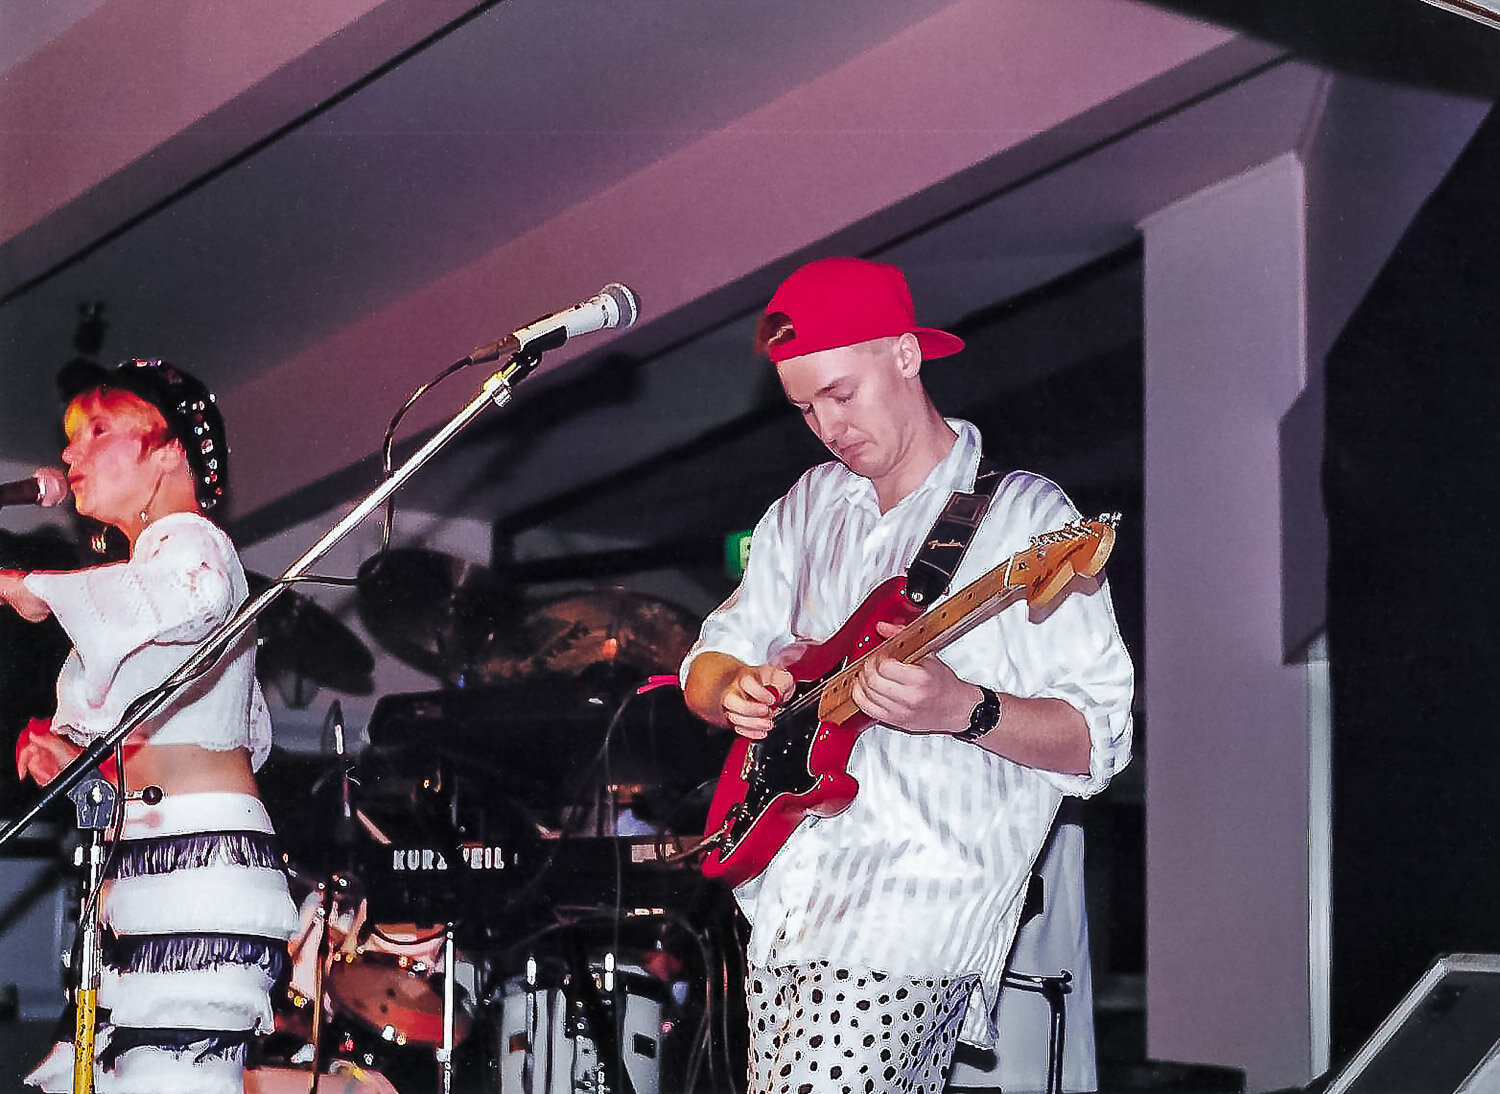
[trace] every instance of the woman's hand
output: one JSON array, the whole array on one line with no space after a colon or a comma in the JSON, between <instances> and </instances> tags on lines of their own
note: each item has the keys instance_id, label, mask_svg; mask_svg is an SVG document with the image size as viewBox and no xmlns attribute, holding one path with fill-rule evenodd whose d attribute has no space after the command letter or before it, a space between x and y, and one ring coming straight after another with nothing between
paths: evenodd
<instances>
[{"instance_id":1,"label":"woman's hand","mask_svg":"<svg viewBox=\"0 0 1500 1094\"><path fill-rule=\"evenodd\" d=\"M20 779L31 777L40 786L47 786L74 759L82 752L81 748L53 733L45 720L33 720L23 730L17 742L16 753L17 774Z\"/></svg>"},{"instance_id":2,"label":"woman's hand","mask_svg":"<svg viewBox=\"0 0 1500 1094\"><path fill-rule=\"evenodd\" d=\"M51 613L50 607L42 600L24 586L25 571L10 569L0 569L0 599L11 607L23 618L32 622L39 622L47 618Z\"/></svg>"}]
</instances>

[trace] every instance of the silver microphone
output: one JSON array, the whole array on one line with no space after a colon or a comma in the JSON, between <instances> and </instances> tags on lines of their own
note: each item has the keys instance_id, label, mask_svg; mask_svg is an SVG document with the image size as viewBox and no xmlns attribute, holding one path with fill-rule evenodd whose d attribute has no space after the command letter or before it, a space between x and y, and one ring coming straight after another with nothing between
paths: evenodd
<instances>
[{"instance_id":1,"label":"silver microphone","mask_svg":"<svg viewBox=\"0 0 1500 1094\"><path fill-rule=\"evenodd\" d=\"M66 475L61 469L50 467L40 468L29 478L0 485L0 507L18 505L37 505L47 507L58 505L69 497L70 490Z\"/></svg>"},{"instance_id":2,"label":"silver microphone","mask_svg":"<svg viewBox=\"0 0 1500 1094\"><path fill-rule=\"evenodd\" d=\"M468 364L484 363L528 349L541 352L559 347L569 338L603 329L631 327L639 316L639 301L635 293L623 284L609 283L595 296L569 308L537 319L498 340L474 349L466 359Z\"/></svg>"}]
</instances>

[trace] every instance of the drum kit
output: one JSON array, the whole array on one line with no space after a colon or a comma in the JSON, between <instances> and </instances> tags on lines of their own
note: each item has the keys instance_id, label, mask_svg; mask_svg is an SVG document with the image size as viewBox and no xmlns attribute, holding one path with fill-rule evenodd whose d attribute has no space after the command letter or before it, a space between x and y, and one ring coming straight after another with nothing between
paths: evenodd
<instances>
[{"instance_id":1,"label":"drum kit","mask_svg":"<svg viewBox=\"0 0 1500 1094\"><path fill-rule=\"evenodd\" d=\"M692 858L725 747L689 715L676 688L638 689L647 678L673 673L697 631L694 619L671 603L619 588L577 591L528 605L490 571L423 548L379 555L360 571L357 607L370 634L393 655L443 681L440 690L378 698L360 755L306 756L276 750L260 774L262 793L286 848L300 917L289 983L276 1001L277 1023L260 1089L343 1090L466 1090L529 1094L653 1094L730 1088L743 1048L723 1013L740 970L740 930L728 892L702 879ZM308 691L324 684L357 692L374 663L363 643L323 608L288 592L278 616L260 630L262 667L294 675Z\"/></svg>"}]
</instances>

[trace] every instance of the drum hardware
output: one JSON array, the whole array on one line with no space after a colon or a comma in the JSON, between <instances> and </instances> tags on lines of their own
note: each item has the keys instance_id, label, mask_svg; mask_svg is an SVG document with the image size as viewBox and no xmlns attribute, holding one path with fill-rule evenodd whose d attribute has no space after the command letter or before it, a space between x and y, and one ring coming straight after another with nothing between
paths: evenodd
<instances>
[{"instance_id":1,"label":"drum hardware","mask_svg":"<svg viewBox=\"0 0 1500 1094\"><path fill-rule=\"evenodd\" d=\"M717 1045L719 999L711 985L718 943L687 924L706 883L683 864L702 826L678 822L693 794L722 767L722 748L689 716L675 688L609 704L612 675L627 670L642 644L625 630L573 620L520 677L500 684L381 698L369 724L370 747L316 780L326 793L297 835L322 841L311 850L332 868L320 890L328 923L318 989L289 997L292 1012L320 1012L320 1066L355 1052L372 1067L437 1067L443 1091L467 1084L469 1067L489 1066L502 1091L532 1094L675 1094L692 1088L701 1065L719 1079ZM639 948L640 932L665 922L693 932L696 943ZM588 946L553 932L575 923L593 924ZM531 958L526 975L503 978L523 954ZM547 608L553 621L576 609L556 602ZM291 795L293 808L307 808L306 792ZM592 656L581 669L568 659Z\"/></svg>"},{"instance_id":2,"label":"drum hardware","mask_svg":"<svg viewBox=\"0 0 1500 1094\"><path fill-rule=\"evenodd\" d=\"M339 809L333 825L333 844L339 851L343 869L332 874L327 884L320 885L318 913L323 930L319 932L311 1010L312 1079L311 1090L316 1094L325 1061L324 1006L327 973L333 958L333 912L340 907L352 908L351 921L343 936L345 941L359 938L366 903L362 884L353 873L351 864L355 834L351 808L349 765L345 752L344 726L341 704L336 698L330 705L324 720L323 736L332 746L334 768L339 776L340 790Z\"/></svg>"},{"instance_id":3,"label":"drum hardware","mask_svg":"<svg viewBox=\"0 0 1500 1094\"><path fill-rule=\"evenodd\" d=\"M362 1067L353 1061L339 1059L331 1062L327 1074L320 1076L318 1088L321 1094L397 1094L396 1088L380 1071L373 1069L373 1065ZM309 1086L309 1073L300 1067L261 1066L247 1071L245 1077L245 1094L305 1094Z\"/></svg>"},{"instance_id":4,"label":"drum hardware","mask_svg":"<svg viewBox=\"0 0 1500 1094\"><path fill-rule=\"evenodd\" d=\"M360 756L365 774L362 803L369 812L369 796L404 795L407 804L426 809L421 785L436 774L463 810L487 806L494 815L486 821L569 834L640 834L665 828L699 833L728 744L712 737L690 713L677 689L661 689L613 706L595 704L575 680L539 676L501 687L385 695L377 702L367 728L372 745ZM711 791L697 800L705 782Z\"/></svg>"},{"instance_id":5,"label":"drum hardware","mask_svg":"<svg viewBox=\"0 0 1500 1094\"><path fill-rule=\"evenodd\" d=\"M690 901L682 892L603 906L598 903L599 863L630 858L634 847L646 861L634 867L698 886L697 872L655 865L656 841L588 838L554 841L559 864L580 866L582 880L593 879L592 907L552 912L569 918L531 935L525 976L500 982L493 979L506 964L506 933L474 940L473 963L463 957L457 928L373 922L368 903L385 880L344 873L310 886L296 950L326 953L320 984L307 981L317 964L295 963L292 989L301 992L301 1009L311 1017L309 1001L321 992L318 1066L322 1091L343 1090L326 1072L345 1057L403 1083L401 1068L416 1081L422 1061L438 1065L445 1091L467 1082L468 1070L487 1060L501 1092L620 1094L678 1094L703 1062L711 989L702 979L713 958L677 936L697 930L677 911ZM530 881L528 870L511 877L508 868L492 875L504 899L513 880ZM548 897L564 895L564 872L542 879ZM436 870L431 875L491 876L468 868Z\"/></svg>"},{"instance_id":6,"label":"drum hardware","mask_svg":"<svg viewBox=\"0 0 1500 1094\"><path fill-rule=\"evenodd\" d=\"M563 983L563 997L566 1007L568 1027L575 1037L589 1037L596 1047L593 1081L593 1089L601 1094L613 1094L617 1090L633 1091L633 1086L623 1074L624 1061L619 1049L615 1011L616 968L614 951L606 951L596 969L585 960L575 939L570 963L571 968ZM612 1071L608 1065L611 1061L615 1066Z\"/></svg>"},{"instance_id":7,"label":"drum hardware","mask_svg":"<svg viewBox=\"0 0 1500 1094\"><path fill-rule=\"evenodd\" d=\"M334 953L327 974L327 994L332 1010L351 1019L381 1039L398 1047L417 1046L440 1047L448 1037L448 1027L452 1024L454 1044L468 1035L472 1018L458 1009L459 999L456 986L457 968L446 960L446 933L409 943L383 943L373 932L369 939L354 950Z\"/></svg>"},{"instance_id":8,"label":"drum hardware","mask_svg":"<svg viewBox=\"0 0 1500 1094\"><path fill-rule=\"evenodd\" d=\"M525 1017L525 1027L526 1035L522 1071L524 1088L527 1094L533 1094L535 1087L536 1048L539 1029L536 1010L536 1000L538 981L538 965L534 954L528 954L526 964L526 987L527 1003Z\"/></svg>"},{"instance_id":9,"label":"drum hardware","mask_svg":"<svg viewBox=\"0 0 1500 1094\"><path fill-rule=\"evenodd\" d=\"M676 1032L676 1022L663 1016L672 995L640 966L620 966L612 950L586 957L575 948L566 960L536 952L527 955L524 975L506 981L498 1006L490 1008L495 1045L492 1077L501 1094L659 1094L666 1050Z\"/></svg>"},{"instance_id":10,"label":"drum hardware","mask_svg":"<svg viewBox=\"0 0 1500 1094\"><path fill-rule=\"evenodd\" d=\"M374 658L367 645L338 618L305 595L289 588L261 613L256 622L258 675L279 692L290 708L299 709L307 707L321 686L353 694L368 695L373 691ZM271 585L271 579L253 572L246 575L251 595L258 595Z\"/></svg>"},{"instance_id":11,"label":"drum hardware","mask_svg":"<svg viewBox=\"0 0 1500 1094\"><path fill-rule=\"evenodd\" d=\"M306 1042L289 1060L310 1067L314 1091L357 1089L348 1078L329 1079L342 1066L375 1068L386 1044L393 1050L431 1051L451 1084L453 1048L464 1040L472 1025L472 1001L478 991L473 965L454 947L452 930L409 924L370 924L363 883L346 873L315 884L293 871L294 886L308 888L301 907L299 932L290 943L293 960L291 983L279 1004L277 1030ZM308 1090L308 1072L304 1070L302 1090Z\"/></svg>"},{"instance_id":12,"label":"drum hardware","mask_svg":"<svg viewBox=\"0 0 1500 1094\"><path fill-rule=\"evenodd\" d=\"M456 960L453 927L451 923L446 926L444 934L445 971L443 981L443 1027L442 1044L437 1057L440 1069L442 1094L451 1094L453 1079L453 1053L455 1042L455 1026L456 1018L454 981Z\"/></svg>"},{"instance_id":13,"label":"drum hardware","mask_svg":"<svg viewBox=\"0 0 1500 1094\"><path fill-rule=\"evenodd\" d=\"M335 874L328 882L319 886L316 910L317 921L322 929L318 931L313 972L310 1042L312 1049L312 1070L311 1093L317 1094L320 1079L326 1060L324 1028L326 1019L322 1002L325 992L325 972L331 959L333 934L331 926L336 908L340 906L339 895L352 898L361 894L357 880L350 874ZM357 936L360 915L356 910L353 924L344 937Z\"/></svg>"}]
</instances>

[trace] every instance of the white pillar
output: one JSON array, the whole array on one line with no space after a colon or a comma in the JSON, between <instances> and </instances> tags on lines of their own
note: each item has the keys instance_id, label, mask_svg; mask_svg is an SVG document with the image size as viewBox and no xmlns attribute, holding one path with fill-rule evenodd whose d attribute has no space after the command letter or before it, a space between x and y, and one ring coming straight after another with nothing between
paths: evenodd
<instances>
[{"instance_id":1,"label":"white pillar","mask_svg":"<svg viewBox=\"0 0 1500 1094\"><path fill-rule=\"evenodd\" d=\"M1301 163L1290 153L1174 204L1144 221L1145 349L1145 598L1147 806L1147 1051L1153 1058L1230 1065L1246 1069L1249 1090L1302 1084L1312 1076L1311 964L1309 913L1309 720L1307 671L1283 663L1279 422L1305 383L1304 177Z\"/></svg>"}]
</instances>

